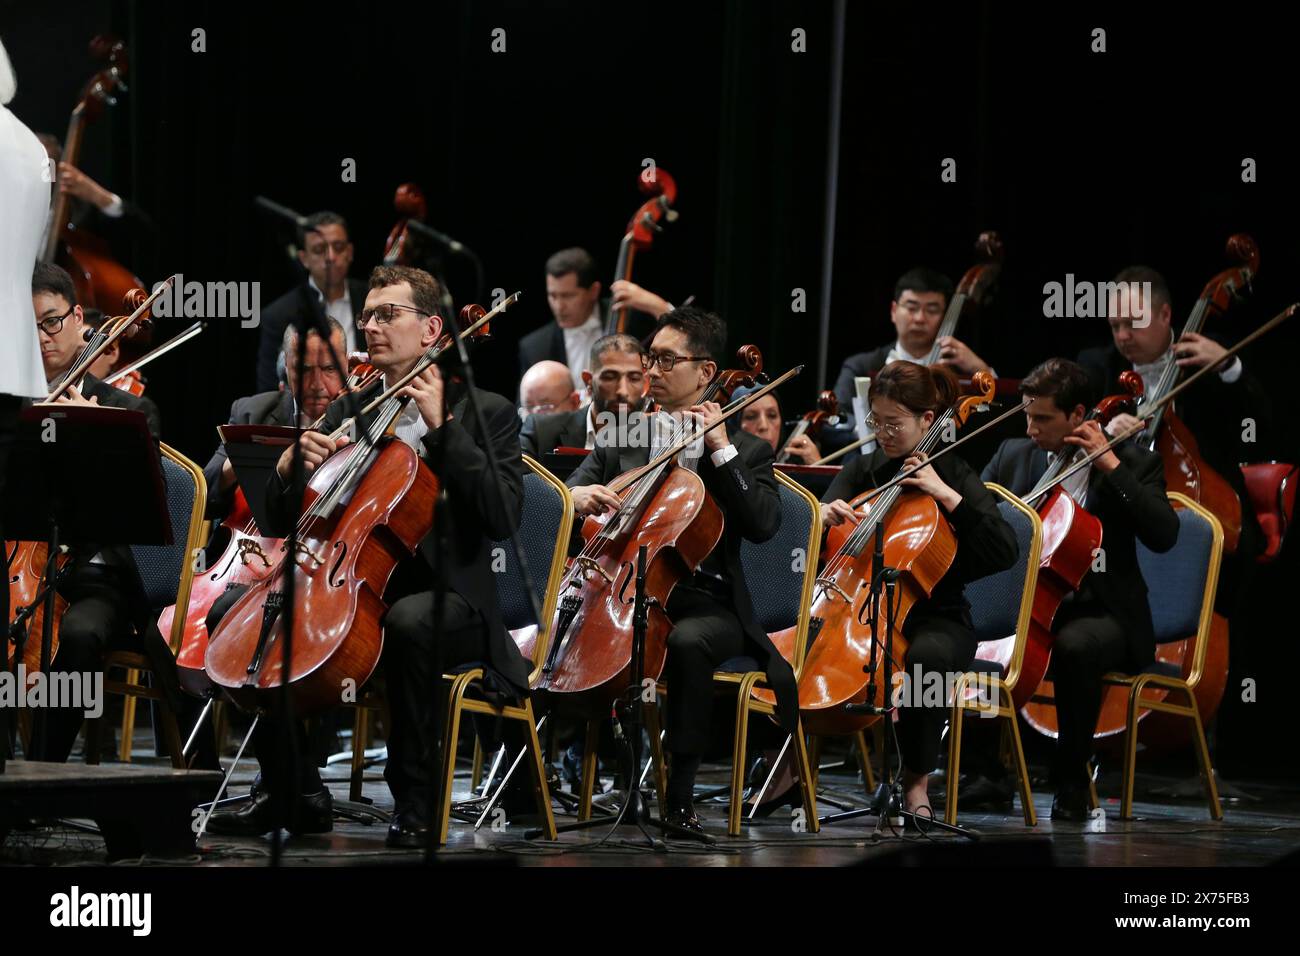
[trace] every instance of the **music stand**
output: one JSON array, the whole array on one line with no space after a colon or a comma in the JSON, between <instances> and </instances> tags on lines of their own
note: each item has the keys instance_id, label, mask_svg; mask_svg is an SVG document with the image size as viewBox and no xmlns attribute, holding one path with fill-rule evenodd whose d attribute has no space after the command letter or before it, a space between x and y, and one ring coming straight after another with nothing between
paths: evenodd
<instances>
[{"instance_id":1,"label":"music stand","mask_svg":"<svg viewBox=\"0 0 1300 956\"><path fill-rule=\"evenodd\" d=\"M242 491L258 528L263 535L272 535L276 530L266 508L266 494L271 476L284 449L295 442L302 429L286 426L241 424L218 425L218 432L236 477L237 484Z\"/></svg>"},{"instance_id":2,"label":"music stand","mask_svg":"<svg viewBox=\"0 0 1300 956\"><path fill-rule=\"evenodd\" d=\"M45 601L40 666L41 673L49 670L53 639L55 557L61 544L89 546L132 545L171 545L173 541L159 452L143 412L109 407L54 404L30 406L21 412L7 468L3 506L5 535L12 541L46 541L50 558L37 599ZM21 623L15 636L14 681L27 637ZM46 710L40 710L33 738L45 746ZM3 742L7 752L11 730L5 713Z\"/></svg>"}]
</instances>

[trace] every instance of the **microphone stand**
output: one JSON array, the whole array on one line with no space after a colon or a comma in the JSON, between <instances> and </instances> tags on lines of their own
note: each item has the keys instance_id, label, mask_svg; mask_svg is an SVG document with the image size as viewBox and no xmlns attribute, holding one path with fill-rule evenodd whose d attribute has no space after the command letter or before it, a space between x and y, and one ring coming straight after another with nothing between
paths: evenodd
<instances>
[{"instance_id":1,"label":"microphone stand","mask_svg":"<svg viewBox=\"0 0 1300 956\"><path fill-rule=\"evenodd\" d=\"M866 610L869 614L871 637L871 651L868 664L862 668L869 676L865 702L843 705L847 713L879 715L885 722L881 780L868 806L825 816L818 821L823 825L865 816L875 816L876 822L871 838L878 841L882 836L887 818L893 828L909 818L921 833L931 825L977 840L980 836L975 832L906 810L904 806L901 779L895 779L889 742L897 743L893 726L895 706L892 693L894 656L893 639L895 628L896 589L899 576L898 569L885 566L883 550L884 529L882 520L876 524L872 562L872 577ZM884 707L875 706L882 589L884 593L885 627L884 666Z\"/></svg>"},{"instance_id":2,"label":"microphone stand","mask_svg":"<svg viewBox=\"0 0 1300 956\"><path fill-rule=\"evenodd\" d=\"M484 289L484 268L481 258L469 247L464 244L416 219L407 219L407 228L445 247L454 254L460 254L470 260L475 272L475 300L481 301ZM445 292L448 287L439 274L439 279ZM449 315L452 311L449 300L447 304Z\"/></svg>"}]
</instances>

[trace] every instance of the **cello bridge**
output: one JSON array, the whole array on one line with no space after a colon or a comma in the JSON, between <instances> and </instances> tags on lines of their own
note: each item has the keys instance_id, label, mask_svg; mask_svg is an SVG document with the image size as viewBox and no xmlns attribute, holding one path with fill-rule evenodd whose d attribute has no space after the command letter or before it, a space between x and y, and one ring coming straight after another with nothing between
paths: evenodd
<instances>
[{"instance_id":1,"label":"cello bridge","mask_svg":"<svg viewBox=\"0 0 1300 956\"><path fill-rule=\"evenodd\" d=\"M266 568L270 568L272 566L268 556L258 542L251 539L246 538L240 540L238 547L240 562L245 565L249 563L249 554L253 555L260 559Z\"/></svg>"},{"instance_id":2,"label":"cello bridge","mask_svg":"<svg viewBox=\"0 0 1300 956\"><path fill-rule=\"evenodd\" d=\"M303 542L296 542L295 557L304 557L310 560L315 568L323 565L324 559L317 554L313 552Z\"/></svg>"},{"instance_id":3,"label":"cello bridge","mask_svg":"<svg viewBox=\"0 0 1300 956\"><path fill-rule=\"evenodd\" d=\"M848 604L852 605L852 598L841 588L838 585L833 578L819 578L816 579L816 586L821 588L824 592L838 594Z\"/></svg>"},{"instance_id":4,"label":"cello bridge","mask_svg":"<svg viewBox=\"0 0 1300 956\"><path fill-rule=\"evenodd\" d=\"M574 559L575 564L582 572L595 571L605 578L608 583L612 584L614 580L599 564L596 560L585 556L580 556Z\"/></svg>"}]
</instances>

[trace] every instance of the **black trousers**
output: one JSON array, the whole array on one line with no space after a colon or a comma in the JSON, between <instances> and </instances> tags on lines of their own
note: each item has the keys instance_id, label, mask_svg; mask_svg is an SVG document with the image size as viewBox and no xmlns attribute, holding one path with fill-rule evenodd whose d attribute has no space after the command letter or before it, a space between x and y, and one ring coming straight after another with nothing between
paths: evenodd
<instances>
[{"instance_id":1,"label":"black trousers","mask_svg":"<svg viewBox=\"0 0 1300 956\"><path fill-rule=\"evenodd\" d=\"M420 591L393 601L384 620L384 646L379 666L385 679L392 720L388 741L388 759L384 775L393 795L396 809L429 818L435 795L431 749L443 730L445 698L434 699L434 679L458 665L486 660L488 653L487 633L480 617L461 596L449 591L444 602L442 631L436 638L433 631L433 591ZM272 794L282 793L286 776L295 779L299 794L316 793L323 786L317 767L307 758L307 736L302 721L295 720L287 727L282 717L273 713L261 717L252 737L265 785ZM245 589L239 588L226 593L215 604L207 617L210 634ZM286 733L293 734L291 753L298 755L296 768L286 757ZM440 696L445 690L445 682L439 682Z\"/></svg>"},{"instance_id":2,"label":"black trousers","mask_svg":"<svg viewBox=\"0 0 1300 956\"><path fill-rule=\"evenodd\" d=\"M1087 787L1089 779L1087 765L1093 754L1093 736L1100 711L1103 689L1101 678L1108 671L1133 669L1123 627L1116 618L1095 602L1066 600L1058 611L1051 666L1059 731L1053 775L1058 791Z\"/></svg>"},{"instance_id":3,"label":"black trousers","mask_svg":"<svg viewBox=\"0 0 1300 956\"><path fill-rule=\"evenodd\" d=\"M909 642L904 664L911 691L898 710L896 731L904 768L916 774L927 774L935 769L943 730L949 714L946 697L949 678L968 670L975 656L978 641L972 628L962 621L936 610L918 608L909 614L902 631ZM936 679L944 690L937 704L924 690Z\"/></svg>"},{"instance_id":4,"label":"black trousers","mask_svg":"<svg viewBox=\"0 0 1300 956\"><path fill-rule=\"evenodd\" d=\"M666 611L674 626L668 635L664 679L668 689L666 705L666 749L672 753L699 755L705 751L709 742L714 698L713 673L720 664L745 653L745 635L738 617L715 596L685 584L679 584L668 599Z\"/></svg>"}]
</instances>

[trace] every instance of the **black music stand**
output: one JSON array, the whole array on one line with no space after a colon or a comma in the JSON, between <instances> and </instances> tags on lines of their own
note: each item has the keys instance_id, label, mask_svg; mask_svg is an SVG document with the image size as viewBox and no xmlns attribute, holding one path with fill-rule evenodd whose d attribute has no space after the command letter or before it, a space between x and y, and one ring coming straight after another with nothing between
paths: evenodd
<instances>
[{"instance_id":1,"label":"black music stand","mask_svg":"<svg viewBox=\"0 0 1300 956\"><path fill-rule=\"evenodd\" d=\"M34 405L21 411L17 433L8 462L3 505L5 536L12 541L46 541L50 557L37 601L23 609L12 609L18 618L5 637L15 640L13 670L15 677L27 637L25 626L37 602L45 602L40 668L43 673L50 668L53 633L55 557L61 545L171 545L173 539L158 448L143 412L109 407L70 405ZM46 713L41 710L32 737L44 747ZM6 753L12 738L7 713L2 723Z\"/></svg>"},{"instance_id":2,"label":"black music stand","mask_svg":"<svg viewBox=\"0 0 1300 956\"><path fill-rule=\"evenodd\" d=\"M265 535L273 534L272 523L266 508L266 493L271 476L284 449L295 442L302 429L286 426L241 424L218 425L218 432L236 477L237 485L241 489L258 528Z\"/></svg>"}]
</instances>

